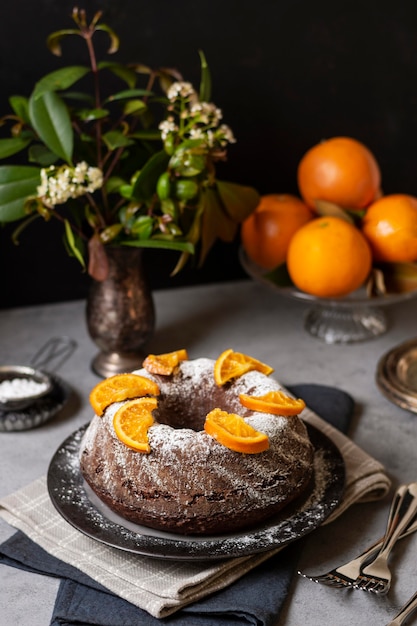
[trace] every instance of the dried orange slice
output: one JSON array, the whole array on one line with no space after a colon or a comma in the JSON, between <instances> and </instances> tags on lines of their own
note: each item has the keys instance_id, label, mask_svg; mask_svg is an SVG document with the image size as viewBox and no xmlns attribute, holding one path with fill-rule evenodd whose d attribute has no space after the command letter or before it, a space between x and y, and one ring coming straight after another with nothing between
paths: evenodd
<instances>
[{"instance_id":1,"label":"dried orange slice","mask_svg":"<svg viewBox=\"0 0 417 626\"><path fill-rule=\"evenodd\" d=\"M204 426L204 430L221 444L234 451L250 454L258 453L267 450L269 446L269 440L267 435L258 431L248 424L245 421L241 416L224 411L218 408L214 408L206 417Z\"/></svg>"},{"instance_id":2,"label":"dried orange slice","mask_svg":"<svg viewBox=\"0 0 417 626\"><path fill-rule=\"evenodd\" d=\"M249 371L256 370L266 375L270 374L274 371L273 368L250 356L237 352L235 352L231 349L227 349L217 359L214 366L214 378L217 385L221 386L233 379L241 376Z\"/></svg>"},{"instance_id":3,"label":"dried orange slice","mask_svg":"<svg viewBox=\"0 0 417 626\"><path fill-rule=\"evenodd\" d=\"M148 430L154 422L152 412L157 406L157 399L153 397L141 397L127 402L120 407L115 414L113 420L113 424L117 437L128 447L140 452L149 453L151 450L148 440Z\"/></svg>"},{"instance_id":4,"label":"dried orange slice","mask_svg":"<svg viewBox=\"0 0 417 626\"><path fill-rule=\"evenodd\" d=\"M179 362L188 359L188 355L186 349L181 349L176 351L157 355L151 354L147 356L143 363L143 366L149 373L163 375L171 375L177 366L178 366Z\"/></svg>"},{"instance_id":5,"label":"dried orange slice","mask_svg":"<svg viewBox=\"0 0 417 626\"><path fill-rule=\"evenodd\" d=\"M295 399L287 395L281 391L271 391L261 396L252 396L244 394L239 394L239 400L243 406L252 410L278 415L288 416L297 415L305 408L306 405L303 399Z\"/></svg>"},{"instance_id":6,"label":"dried orange slice","mask_svg":"<svg viewBox=\"0 0 417 626\"><path fill-rule=\"evenodd\" d=\"M123 373L105 379L97 384L92 390L89 397L91 405L97 415L101 416L106 408L112 403L149 395L159 395L159 389L158 384L142 376L131 373Z\"/></svg>"}]
</instances>

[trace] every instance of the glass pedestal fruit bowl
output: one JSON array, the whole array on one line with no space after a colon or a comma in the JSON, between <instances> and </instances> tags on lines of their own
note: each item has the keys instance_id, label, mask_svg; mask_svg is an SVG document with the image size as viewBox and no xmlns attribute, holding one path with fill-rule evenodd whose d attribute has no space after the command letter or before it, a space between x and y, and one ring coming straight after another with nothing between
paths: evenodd
<instances>
[{"instance_id":1,"label":"glass pedestal fruit bowl","mask_svg":"<svg viewBox=\"0 0 417 626\"><path fill-rule=\"evenodd\" d=\"M274 281L269 270L264 270L249 260L242 247L239 252L241 265L249 276L254 280L273 290L279 295L295 299L309 305L305 317L304 326L309 334L329 344L365 341L385 333L387 329L387 319L383 308L388 305L404 302L417 296L417 290L369 297L364 287L342 298L319 298L298 290L294 285L280 286Z\"/></svg>"}]
</instances>

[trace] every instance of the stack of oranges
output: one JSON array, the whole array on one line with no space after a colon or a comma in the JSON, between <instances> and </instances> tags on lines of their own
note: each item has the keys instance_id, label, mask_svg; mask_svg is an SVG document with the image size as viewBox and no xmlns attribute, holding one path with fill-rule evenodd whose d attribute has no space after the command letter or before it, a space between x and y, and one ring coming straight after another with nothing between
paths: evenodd
<instances>
[{"instance_id":1,"label":"stack of oranges","mask_svg":"<svg viewBox=\"0 0 417 626\"><path fill-rule=\"evenodd\" d=\"M321 142L307 151L298 164L297 178L300 198L289 194L271 194L263 196L257 208L242 225L241 233L242 245L249 259L266 271L285 264L292 282L302 291L320 297L339 297L347 295L365 284L376 264L411 263L417 261L417 198L406 194L383 195L381 189L381 171L375 156L363 143L348 137L337 137Z\"/></svg>"}]
</instances>

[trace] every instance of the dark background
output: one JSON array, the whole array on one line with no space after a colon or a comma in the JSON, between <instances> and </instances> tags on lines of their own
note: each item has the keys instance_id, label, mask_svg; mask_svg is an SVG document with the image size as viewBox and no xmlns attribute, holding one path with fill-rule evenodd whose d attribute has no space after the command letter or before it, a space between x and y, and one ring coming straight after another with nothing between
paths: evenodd
<instances>
[{"instance_id":1,"label":"dark background","mask_svg":"<svg viewBox=\"0 0 417 626\"><path fill-rule=\"evenodd\" d=\"M204 49L212 74L214 102L223 110L224 122L231 126L238 141L230 148L228 162L218 166L218 178L253 185L262 193L296 193L296 167L304 152L323 138L341 135L352 136L367 144L380 162L384 193L402 192L417 195L417 0L341 0L335 1L283 0L234 1L144 0L85 1L77 6L86 9L89 16L101 8L104 19L122 38L117 60L128 62L137 61L153 66L176 66L186 79L198 86L200 71L198 49ZM45 45L47 35L54 30L74 27L70 15L75 3L62 0L14 0L2 3L0 17L0 116L8 111L8 97L13 94L29 95L36 79L64 64L86 63L86 58L74 56L65 46L62 61L51 55ZM76 261L67 257L62 244L60 228L39 222L24 233L19 248L10 243L11 226L0 230L1 307L75 299L86 296L88 279ZM229 280L246 276L237 261L237 243L230 245L216 245L202 270L187 267L176 279L169 276L177 257L166 252L144 253L151 285L155 289L202 282Z\"/></svg>"}]
</instances>

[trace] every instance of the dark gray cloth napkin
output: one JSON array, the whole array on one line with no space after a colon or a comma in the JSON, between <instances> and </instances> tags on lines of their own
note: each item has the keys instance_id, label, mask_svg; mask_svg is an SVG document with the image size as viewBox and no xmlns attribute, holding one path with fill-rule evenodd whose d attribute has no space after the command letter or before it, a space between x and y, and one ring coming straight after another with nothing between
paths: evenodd
<instances>
[{"instance_id":1,"label":"dark gray cloth napkin","mask_svg":"<svg viewBox=\"0 0 417 626\"><path fill-rule=\"evenodd\" d=\"M163 626L227 626L238 625L273 626L286 598L301 547L301 542L294 543L273 556L235 582L224 589L181 609L169 617L158 619L123 599L117 597L79 570L50 555L22 532L18 532L0 546L0 563L62 579L57 596L50 626ZM286 387L294 396L303 398L308 406L322 418L343 432L347 433L354 408L353 399L346 392L330 387L313 384L301 384Z\"/></svg>"}]
</instances>

